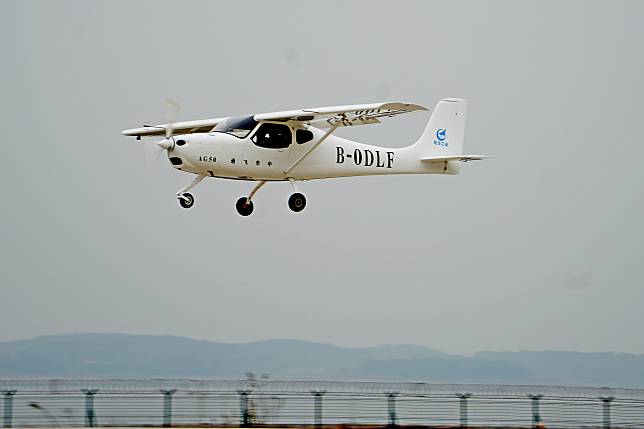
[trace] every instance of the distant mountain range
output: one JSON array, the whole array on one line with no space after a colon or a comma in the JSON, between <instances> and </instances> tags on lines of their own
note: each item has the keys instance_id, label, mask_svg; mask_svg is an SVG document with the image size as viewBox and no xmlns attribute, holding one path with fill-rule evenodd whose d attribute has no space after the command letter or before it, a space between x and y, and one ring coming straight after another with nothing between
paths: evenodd
<instances>
[{"instance_id":1,"label":"distant mountain range","mask_svg":"<svg viewBox=\"0 0 644 429\"><path fill-rule=\"evenodd\" d=\"M187 337L114 334L71 334L46 336L27 340L0 342L0 378L43 378L50 377L73 378L111 378L171 378L190 377L243 379L245 372L268 373L273 379L366 380L471 383L546 384L644 388L644 355L553 351L481 352L471 357L447 354L430 348L410 345L397 345L363 348L349 348L297 340L272 340L247 343L225 343L194 340Z\"/></svg>"}]
</instances>

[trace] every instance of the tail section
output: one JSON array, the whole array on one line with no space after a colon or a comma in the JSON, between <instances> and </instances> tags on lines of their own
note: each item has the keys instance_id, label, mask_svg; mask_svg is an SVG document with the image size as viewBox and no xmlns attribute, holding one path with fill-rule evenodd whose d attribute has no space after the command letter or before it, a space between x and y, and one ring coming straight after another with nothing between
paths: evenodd
<instances>
[{"instance_id":1,"label":"tail section","mask_svg":"<svg viewBox=\"0 0 644 429\"><path fill-rule=\"evenodd\" d=\"M434 111L431 116L428 124L423 134L413 146L418 152L421 159L438 159L458 156L463 154L463 149L465 125L467 106L467 101L463 99L450 98L441 100L436 106Z\"/></svg>"}]
</instances>

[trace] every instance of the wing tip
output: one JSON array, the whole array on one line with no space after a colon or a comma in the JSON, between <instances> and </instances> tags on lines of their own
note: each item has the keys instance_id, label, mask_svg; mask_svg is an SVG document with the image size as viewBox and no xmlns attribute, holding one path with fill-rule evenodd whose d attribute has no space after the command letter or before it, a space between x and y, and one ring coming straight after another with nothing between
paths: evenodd
<instances>
[{"instance_id":1,"label":"wing tip","mask_svg":"<svg viewBox=\"0 0 644 429\"><path fill-rule=\"evenodd\" d=\"M429 111L429 109L421 105L413 103L405 102L385 102L380 107L385 109L396 110L401 110L409 112L418 111Z\"/></svg>"}]
</instances>

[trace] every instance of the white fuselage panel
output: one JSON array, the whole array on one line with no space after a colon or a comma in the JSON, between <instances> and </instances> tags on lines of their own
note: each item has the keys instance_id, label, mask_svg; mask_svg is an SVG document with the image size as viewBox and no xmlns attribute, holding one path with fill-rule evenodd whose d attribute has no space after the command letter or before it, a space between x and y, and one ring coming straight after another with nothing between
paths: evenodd
<instances>
[{"instance_id":1,"label":"white fuselage panel","mask_svg":"<svg viewBox=\"0 0 644 429\"><path fill-rule=\"evenodd\" d=\"M393 174L458 174L458 167L455 162L435 163L423 163L412 147L400 148L385 148L360 143L331 135L317 147L311 150L325 133L321 130L311 127L309 131L313 132L314 138L303 144L298 144L293 137L293 143L286 149L271 149L257 146L249 137L243 139L224 133L204 133L174 136L174 142L181 140L187 142L180 146L175 144L172 150L167 151L174 167L182 171L218 177L249 180L304 180L339 177ZM305 153L311 152L293 168L292 167ZM176 157L182 161L179 165Z\"/></svg>"}]
</instances>

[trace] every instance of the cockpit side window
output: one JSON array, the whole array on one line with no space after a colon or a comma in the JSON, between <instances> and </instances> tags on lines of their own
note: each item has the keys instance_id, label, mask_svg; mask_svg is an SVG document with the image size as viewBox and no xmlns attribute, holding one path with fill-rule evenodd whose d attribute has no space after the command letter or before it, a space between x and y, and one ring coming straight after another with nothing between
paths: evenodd
<instances>
[{"instance_id":1,"label":"cockpit side window","mask_svg":"<svg viewBox=\"0 0 644 429\"><path fill-rule=\"evenodd\" d=\"M262 123L259 127L251 139L257 146L265 148L276 149L282 149L287 148L291 145L292 135L290 128L286 125L269 123Z\"/></svg>"},{"instance_id":2,"label":"cockpit side window","mask_svg":"<svg viewBox=\"0 0 644 429\"><path fill-rule=\"evenodd\" d=\"M299 144L303 144L313 140L314 136L312 132L310 130L298 129L296 132L296 142Z\"/></svg>"}]
</instances>

